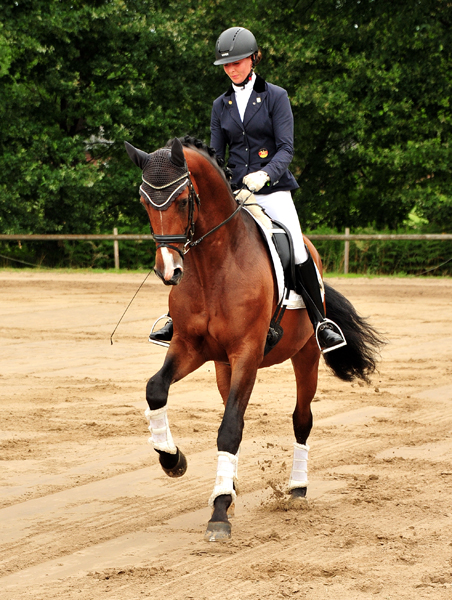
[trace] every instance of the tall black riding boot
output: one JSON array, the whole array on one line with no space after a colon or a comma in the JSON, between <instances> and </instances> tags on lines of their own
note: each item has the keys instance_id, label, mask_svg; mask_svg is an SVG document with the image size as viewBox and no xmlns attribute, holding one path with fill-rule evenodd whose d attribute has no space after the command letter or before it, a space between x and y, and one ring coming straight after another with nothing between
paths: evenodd
<instances>
[{"instance_id":1,"label":"tall black riding boot","mask_svg":"<svg viewBox=\"0 0 452 600\"><path fill-rule=\"evenodd\" d=\"M173 323L171 318L169 314L161 317L154 323L152 330L149 336L149 341L161 345L168 346L173 336ZM167 323L160 329L154 332L154 328L157 322L166 316L168 319Z\"/></svg>"},{"instance_id":2,"label":"tall black riding boot","mask_svg":"<svg viewBox=\"0 0 452 600\"><path fill-rule=\"evenodd\" d=\"M322 353L325 353L346 345L346 341L340 328L332 321L326 318L323 305L320 287L316 268L313 260L308 251L308 260L295 266L296 276L295 291L302 296L310 319L313 325L316 336L317 342Z\"/></svg>"}]
</instances>

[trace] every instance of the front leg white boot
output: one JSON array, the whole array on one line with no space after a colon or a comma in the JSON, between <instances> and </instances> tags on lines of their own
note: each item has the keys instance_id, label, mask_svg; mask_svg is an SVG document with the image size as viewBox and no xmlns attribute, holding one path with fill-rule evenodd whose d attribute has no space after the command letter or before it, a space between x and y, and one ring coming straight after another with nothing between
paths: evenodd
<instances>
[{"instance_id":1,"label":"front leg white boot","mask_svg":"<svg viewBox=\"0 0 452 600\"><path fill-rule=\"evenodd\" d=\"M218 451L217 474L214 489L208 503L210 507L214 508L214 502L217 496L231 494L233 503L235 502L237 494L234 485L237 481L238 463L238 458L239 452L235 455L222 451Z\"/></svg>"},{"instance_id":2,"label":"front leg white boot","mask_svg":"<svg viewBox=\"0 0 452 600\"><path fill-rule=\"evenodd\" d=\"M177 448L175 445L170 431L167 414L167 405L159 409L153 410L148 409L145 411L145 415L150 422L149 429L151 436L148 441L153 445L155 450L165 452L171 454L177 454Z\"/></svg>"}]
</instances>

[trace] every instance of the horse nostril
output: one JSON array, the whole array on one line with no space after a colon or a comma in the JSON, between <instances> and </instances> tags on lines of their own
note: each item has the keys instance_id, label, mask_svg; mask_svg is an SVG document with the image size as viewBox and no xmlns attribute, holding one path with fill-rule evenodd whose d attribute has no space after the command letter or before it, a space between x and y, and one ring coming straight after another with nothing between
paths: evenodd
<instances>
[{"instance_id":1,"label":"horse nostril","mask_svg":"<svg viewBox=\"0 0 452 600\"><path fill-rule=\"evenodd\" d=\"M183 275L183 270L179 267L174 270L173 279L173 280L180 281Z\"/></svg>"}]
</instances>

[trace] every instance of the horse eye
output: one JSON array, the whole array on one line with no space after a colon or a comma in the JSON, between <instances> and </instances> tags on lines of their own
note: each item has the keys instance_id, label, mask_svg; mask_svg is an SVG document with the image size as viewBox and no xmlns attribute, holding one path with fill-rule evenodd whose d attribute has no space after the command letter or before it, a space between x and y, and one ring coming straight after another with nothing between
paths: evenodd
<instances>
[{"instance_id":1,"label":"horse eye","mask_svg":"<svg viewBox=\"0 0 452 600\"><path fill-rule=\"evenodd\" d=\"M188 203L188 199L186 198L182 199L181 199L180 203L180 207L181 209L185 209Z\"/></svg>"}]
</instances>

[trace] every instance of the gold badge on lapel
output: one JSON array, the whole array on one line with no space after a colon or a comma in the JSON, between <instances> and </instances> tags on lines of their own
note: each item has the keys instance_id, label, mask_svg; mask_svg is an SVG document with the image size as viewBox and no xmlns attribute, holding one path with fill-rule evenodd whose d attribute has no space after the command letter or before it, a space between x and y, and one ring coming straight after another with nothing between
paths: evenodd
<instances>
[{"instance_id":1,"label":"gold badge on lapel","mask_svg":"<svg viewBox=\"0 0 452 600\"><path fill-rule=\"evenodd\" d=\"M267 158L268 156L268 150L264 148L261 148L258 153L260 158Z\"/></svg>"}]
</instances>

